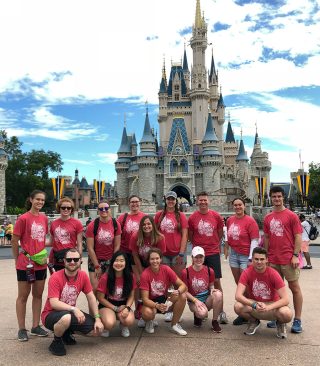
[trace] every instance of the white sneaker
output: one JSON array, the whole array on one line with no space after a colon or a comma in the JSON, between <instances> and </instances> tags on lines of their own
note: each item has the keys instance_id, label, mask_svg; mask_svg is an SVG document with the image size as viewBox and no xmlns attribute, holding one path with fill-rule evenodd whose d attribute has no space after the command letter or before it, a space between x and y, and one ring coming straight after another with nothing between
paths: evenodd
<instances>
[{"instance_id":1,"label":"white sneaker","mask_svg":"<svg viewBox=\"0 0 320 366\"><path fill-rule=\"evenodd\" d=\"M130 332L128 327L121 326L121 336L124 337L128 337L130 336Z\"/></svg>"},{"instance_id":2,"label":"white sneaker","mask_svg":"<svg viewBox=\"0 0 320 366\"><path fill-rule=\"evenodd\" d=\"M109 337L110 333L108 329L107 331L106 328L101 334L101 336L106 338Z\"/></svg>"},{"instance_id":3,"label":"white sneaker","mask_svg":"<svg viewBox=\"0 0 320 366\"><path fill-rule=\"evenodd\" d=\"M179 335L184 336L188 335L187 334L187 332L183 329L179 323L176 324L171 327L172 331Z\"/></svg>"},{"instance_id":4,"label":"white sneaker","mask_svg":"<svg viewBox=\"0 0 320 366\"><path fill-rule=\"evenodd\" d=\"M139 328L145 328L146 324L146 322L142 319L144 318L140 318L138 321L138 324L137 324Z\"/></svg>"},{"instance_id":5,"label":"white sneaker","mask_svg":"<svg viewBox=\"0 0 320 366\"><path fill-rule=\"evenodd\" d=\"M165 313L164 317L164 321L167 322L171 322L173 317L173 312L169 312Z\"/></svg>"},{"instance_id":6,"label":"white sneaker","mask_svg":"<svg viewBox=\"0 0 320 366\"><path fill-rule=\"evenodd\" d=\"M154 327L153 320L149 320L151 321L146 322L145 329L146 332L150 334L153 334L154 332Z\"/></svg>"},{"instance_id":7,"label":"white sneaker","mask_svg":"<svg viewBox=\"0 0 320 366\"><path fill-rule=\"evenodd\" d=\"M158 321L157 320L153 320L153 326L156 327L158 326Z\"/></svg>"}]
</instances>

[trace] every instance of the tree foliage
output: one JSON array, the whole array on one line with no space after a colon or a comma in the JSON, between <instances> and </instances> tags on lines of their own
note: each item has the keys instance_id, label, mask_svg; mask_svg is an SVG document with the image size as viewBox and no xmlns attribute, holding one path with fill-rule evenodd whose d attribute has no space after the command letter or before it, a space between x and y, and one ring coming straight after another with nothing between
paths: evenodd
<instances>
[{"instance_id":1,"label":"tree foliage","mask_svg":"<svg viewBox=\"0 0 320 366\"><path fill-rule=\"evenodd\" d=\"M317 163L311 162L309 166L310 181L309 184L309 192L308 197L309 205L315 207L319 208L320 206L320 163Z\"/></svg>"},{"instance_id":2,"label":"tree foliage","mask_svg":"<svg viewBox=\"0 0 320 366\"><path fill-rule=\"evenodd\" d=\"M4 139L4 148L8 155L8 167L6 171L6 206L8 211L12 208L23 208L27 197L35 189L43 190L47 195L47 207L53 202L52 182L49 178L49 173L54 173L59 172L63 164L61 160L60 154L52 151L37 150L33 150L30 152L23 152L21 148L22 144L16 136L8 138L5 131L0 131Z\"/></svg>"}]
</instances>

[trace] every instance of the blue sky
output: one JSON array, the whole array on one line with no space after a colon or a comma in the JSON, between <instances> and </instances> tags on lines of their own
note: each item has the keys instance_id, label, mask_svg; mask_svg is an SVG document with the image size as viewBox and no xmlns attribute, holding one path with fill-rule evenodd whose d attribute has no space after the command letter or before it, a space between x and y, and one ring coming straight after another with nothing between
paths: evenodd
<instances>
[{"instance_id":1,"label":"blue sky","mask_svg":"<svg viewBox=\"0 0 320 366\"><path fill-rule=\"evenodd\" d=\"M62 174L74 176L74 170L78 167L80 177L85 176L90 184L101 173L101 178L109 182L116 180L114 166L125 117L128 132L135 132L139 143L141 137L145 114L145 101L148 99L150 122L157 130L158 92L164 58L168 76L171 63L181 60L185 43L188 44L194 19L196 0L153 1L147 0L119 0L115 1L95 0L11 0L0 3L1 56L0 61L0 129L5 129L9 135L16 135L23 143L23 150L39 149L52 150L60 153L64 162ZM317 151L319 136L317 120L320 114L320 34L319 29L320 9L319 0L201 0L201 7L208 24L208 35L207 68L213 51L225 102L237 139L242 128L246 151L251 155L256 123L263 147L272 162L271 181L290 181L290 172L300 168L299 150L305 169L311 161L319 162ZM191 48L187 47L189 68L192 62Z\"/></svg>"}]
</instances>

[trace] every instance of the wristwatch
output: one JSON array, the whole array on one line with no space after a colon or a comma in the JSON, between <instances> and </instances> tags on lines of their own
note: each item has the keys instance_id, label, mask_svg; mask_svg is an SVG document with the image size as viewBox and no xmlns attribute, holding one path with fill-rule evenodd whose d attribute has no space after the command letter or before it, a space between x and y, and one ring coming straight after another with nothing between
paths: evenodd
<instances>
[{"instance_id":1,"label":"wristwatch","mask_svg":"<svg viewBox=\"0 0 320 366\"><path fill-rule=\"evenodd\" d=\"M184 257L184 253L179 253L178 256L180 257Z\"/></svg>"},{"instance_id":2,"label":"wristwatch","mask_svg":"<svg viewBox=\"0 0 320 366\"><path fill-rule=\"evenodd\" d=\"M298 258L299 256L300 255L296 253L292 253L294 254L292 255Z\"/></svg>"}]
</instances>

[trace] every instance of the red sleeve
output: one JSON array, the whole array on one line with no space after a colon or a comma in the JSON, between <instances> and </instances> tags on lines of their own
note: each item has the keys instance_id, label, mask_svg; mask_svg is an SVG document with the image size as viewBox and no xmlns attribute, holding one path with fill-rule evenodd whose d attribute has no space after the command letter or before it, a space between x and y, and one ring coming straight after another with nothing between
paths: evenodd
<instances>
[{"instance_id":1,"label":"red sleeve","mask_svg":"<svg viewBox=\"0 0 320 366\"><path fill-rule=\"evenodd\" d=\"M299 234L301 234L303 231L303 229L300 221L297 215L295 216L297 217L293 217L294 223L293 221L294 226L293 224L293 229L294 235Z\"/></svg>"},{"instance_id":2,"label":"red sleeve","mask_svg":"<svg viewBox=\"0 0 320 366\"><path fill-rule=\"evenodd\" d=\"M247 286L248 282L248 276L247 272L249 271L245 270L241 273L239 280L239 283L244 284L242 285Z\"/></svg>"},{"instance_id":3,"label":"red sleeve","mask_svg":"<svg viewBox=\"0 0 320 366\"><path fill-rule=\"evenodd\" d=\"M269 227L268 227L269 225L267 223L268 219L268 215L267 215L264 220L263 225L263 229L264 233L269 234Z\"/></svg>"},{"instance_id":4,"label":"red sleeve","mask_svg":"<svg viewBox=\"0 0 320 366\"><path fill-rule=\"evenodd\" d=\"M223 229L224 223L223 219L221 215L217 213L217 228L219 229Z\"/></svg>"},{"instance_id":5,"label":"red sleeve","mask_svg":"<svg viewBox=\"0 0 320 366\"><path fill-rule=\"evenodd\" d=\"M144 270L141 275L140 280L140 289L143 290L149 291L149 279L148 272L145 270Z\"/></svg>"},{"instance_id":6,"label":"red sleeve","mask_svg":"<svg viewBox=\"0 0 320 366\"><path fill-rule=\"evenodd\" d=\"M159 219L159 218L161 214L162 211L158 211L155 215L154 220L156 225L157 223L158 225Z\"/></svg>"},{"instance_id":7,"label":"red sleeve","mask_svg":"<svg viewBox=\"0 0 320 366\"><path fill-rule=\"evenodd\" d=\"M48 298L56 298L60 299L60 284L59 275L57 271L55 274L50 277L48 284Z\"/></svg>"},{"instance_id":8,"label":"red sleeve","mask_svg":"<svg viewBox=\"0 0 320 366\"><path fill-rule=\"evenodd\" d=\"M178 277L174 271L168 266L164 266L166 267L166 271L169 277L171 283L174 284L176 283Z\"/></svg>"},{"instance_id":9,"label":"red sleeve","mask_svg":"<svg viewBox=\"0 0 320 366\"><path fill-rule=\"evenodd\" d=\"M101 277L98 283L97 291L98 291L102 293L107 294L107 275L105 272Z\"/></svg>"},{"instance_id":10,"label":"red sleeve","mask_svg":"<svg viewBox=\"0 0 320 366\"><path fill-rule=\"evenodd\" d=\"M91 293L89 292L93 291L92 286L89 279L88 275L84 272L83 273L83 290L82 290L84 293L85 294Z\"/></svg>"},{"instance_id":11,"label":"red sleeve","mask_svg":"<svg viewBox=\"0 0 320 366\"><path fill-rule=\"evenodd\" d=\"M25 226L25 222L24 218L22 218L20 217L17 221L15 225L14 226L13 234L20 237L22 234L24 230Z\"/></svg>"},{"instance_id":12,"label":"red sleeve","mask_svg":"<svg viewBox=\"0 0 320 366\"><path fill-rule=\"evenodd\" d=\"M259 228L256 222L253 218L250 219L252 219L250 223L249 224L249 229L248 231L250 236L250 240L259 238Z\"/></svg>"},{"instance_id":13,"label":"red sleeve","mask_svg":"<svg viewBox=\"0 0 320 366\"><path fill-rule=\"evenodd\" d=\"M274 287L277 291L278 290L281 288L285 287L285 284L279 273L278 273L275 269L273 273Z\"/></svg>"},{"instance_id":14,"label":"red sleeve","mask_svg":"<svg viewBox=\"0 0 320 366\"><path fill-rule=\"evenodd\" d=\"M162 253L164 253L166 249L165 240L163 236L162 239L160 239L157 243L157 248L161 250Z\"/></svg>"},{"instance_id":15,"label":"red sleeve","mask_svg":"<svg viewBox=\"0 0 320 366\"><path fill-rule=\"evenodd\" d=\"M185 214L180 212L180 216L181 226L182 229L188 228L188 222Z\"/></svg>"},{"instance_id":16,"label":"red sleeve","mask_svg":"<svg viewBox=\"0 0 320 366\"><path fill-rule=\"evenodd\" d=\"M77 220L76 225L76 231L78 235L80 233L83 232L83 226L81 222L79 221L81 220Z\"/></svg>"},{"instance_id":17,"label":"red sleeve","mask_svg":"<svg viewBox=\"0 0 320 366\"><path fill-rule=\"evenodd\" d=\"M188 227L191 232L195 231L194 230L193 223L193 219L192 215L191 215L188 220Z\"/></svg>"},{"instance_id":18,"label":"red sleeve","mask_svg":"<svg viewBox=\"0 0 320 366\"><path fill-rule=\"evenodd\" d=\"M125 214L121 214L117 219L117 221L120 223L121 227L123 223L123 219Z\"/></svg>"},{"instance_id":19,"label":"red sleeve","mask_svg":"<svg viewBox=\"0 0 320 366\"><path fill-rule=\"evenodd\" d=\"M122 232L120 223L116 220L117 224L117 230L115 234L117 234L114 236L118 236L121 235Z\"/></svg>"},{"instance_id":20,"label":"red sleeve","mask_svg":"<svg viewBox=\"0 0 320 366\"><path fill-rule=\"evenodd\" d=\"M138 239L137 234L133 234L130 239L129 246L130 249L132 253L138 253L138 249L137 242Z\"/></svg>"},{"instance_id":21,"label":"red sleeve","mask_svg":"<svg viewBox=\"0 0 320 366\"><path fill-rule=\"evenodd\" d=\"M94 219L88 226L86 232L86 237L89 238L94 238Z\"/></svg>"}]
</instances>

